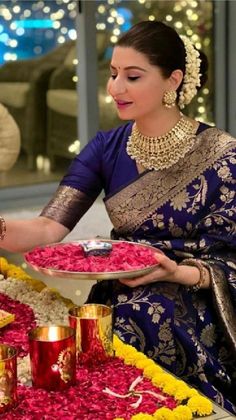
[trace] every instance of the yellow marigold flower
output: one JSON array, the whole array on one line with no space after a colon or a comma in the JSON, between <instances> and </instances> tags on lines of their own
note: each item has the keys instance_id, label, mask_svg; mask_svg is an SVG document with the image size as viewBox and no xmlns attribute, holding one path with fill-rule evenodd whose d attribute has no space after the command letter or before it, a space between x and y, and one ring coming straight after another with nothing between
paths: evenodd
<instances>
[{"instance_id":1,"label":"yellow marigold flower","mask_svg":"<svg viewBox=\"0 0 236 420\"><path fill-rule=\"evenodd\" d=\"M114 340L113 347L115 351L115 355L123 359L125 364L132 364L134 365L139 357L139 352L133 347L131 345L125 344L114 336L115 337Z\"/></svg>"},{"instance_id":2,"label":"yellow marigold flower","mask_svg":"<svg viewBox=\"0 0 236 420\"><path fill-rule=\"evenodd\" d=\"M118 336L114 334L113 339L113 343L114 347L118 347L122 342L118 337Z\"/></svg>"},{"instance_id":3,"label":"yellow marigold flower","mask_svg":"<svg viewBox=\"0 0 236 420\"><path fill-rule=\"evenodd\" d=\"M8 267L6 275L8 276L6 277L19 278L25 274L23 270L19 267L13 266L15 265L10 264Z\"/></svg>"},{"instance_id":4,"label":"yellow marigold flower","mask_svg":"<svg viewBox=\"0 0 236 420\"><path fill-rule=\"evenodd\" d=\"M127 361L129 360L133 360L137 358L136 353L132 351L129 350L129 348L126 352L125 349L123 349L117 352L117 355L118 353L119 357L121 357L127 360Z\"/></svg>"},{"instance_id":5,"label":"yellow marigold flower","mask_svg":"<svg viewBox=\"0 0 236 420\"><path fill-rule=\"evenodd\" d=\"M143 372L144 376L150 379L154 377L156 375L163 372L162 368L161 367L157 365L153 362L154 363L151 363L143 369Z\"/></svg>"},{"instance_id":6,"label":"yellow marigold flower","mask_svg":"<svg viewBox=\"0 0 236 420\"><path fill-rule=\"evenodd\" d=\"M129 346L128 347L126 350L124 345L123 347L122 345L122 349L121 347L120 351L128 356L131 356L135 357L133 356L137 357L137 353L136 349Z\"/></svg>"},{"instance_id":7,"label":"yellow marigold flower","mask_svg":"<svg viewBox=\"0 0 236 420\"><path fill-rule=\"evenodd\" d=\"M24 274L22 273L23 274L19 277L17 277L17 280L27 281L25 282L30 281L33 279L30 277L30 276L25 273Z\"/></svg>"},{"instance_id":8,"label":"yellow marigold flower","mask_svg":"<svg viewBox=\"0 0 236 420\"><path fill-rule=\"evenodd\" d=\"M173 411L165 407L163 407L155 411L154 415L153 413L153 418L156 420L173 420L175 419Z\"/></svg>"},{"instance_id":9,"label":"yellow marigold flower","mask_svg":"<svg viewBox=\"0 0 236 420\"><path fill-rule=\"evenodd\" d=\"M130 353L137 352L137 350L132 346L128 344L122 342L121 346L120 346L122 350L126 350L125 351Z\"/></svg>"},{"instance_id":10,"label":"yellow marigold flower","mask_svg":"<svg viewBox=\"0 0 236 420\"><path fill-rule=\"evenodd\" d=\"M175 399L179 401L182 401L188 398L189 398L189 389L188 385L183 383L183 384L180 385L179 383L177 386L177 388L174 395Z\"/></svg>"},{"instance_id":11,"label":"yellow marigold flower","mask_svg":"<svg viewBox=\"0 0 236 420\"><path fill-rule=\"evenodd\" d=\"M176 380L175 384L176 386L175 393L170 395L174 395L174 396L178 401L182 401L196 395L199 395L195 388L191 388L182 380ZM169 390L168 385L170 384L166 384L165 391L167 393L169 393Z\"/></svg>"},{"instance_id":12,"label":"yellow marigold flower","mask_svg":"<svg viewBox=\"0 0 236 420\"><path fill-rule=\"evenodd\" d=\"M131 365L136 366L136 361L135 357L131 355L126 357L126 356L123 355L122 358L124 359L124 363L128 365Z\"/></svg>"},{"instance_id":13,"label":"yellow marigold flower","mask_svg":"<svg viewBox=\"0 0 236 420\"><path fill-rule=\"evenodd\" d=\"M140 352L136 351L134 354L134 359L135 357L136 362L147 361L150 363L148 364L152 363L152 360L148 359L147 356Z\"/></svg>"},{"instance_id":14,"label":"yellow marigold flower","mask_svg":"<svg viewBox=\"0 0 236 420\"><path fill-rule=\"evenodd\" d=\"M166 384L171 382L174 383L175 381L175 380L171 375L164 372L165 373L159 373L157 374L152 378L152 382L155 386L163 388Z\"/></svg>"},{"instance_id":15,"label":"yellow marigold flower","mask_svg":"<svg viewBox=\"0 0 236 420\"><path fill-rule=\"evenodd\" d=\"M153 420L153 416L145 413L139 413L137 414L132 416L131 419L132 420Z\"/></svg>"},{"instance_id":16,"label":"yellow marigold flower","mask_svg":"<svg viewBox=\"0 0 236 420\"><path fill-rule=\"evenodd\" d=\"M189 388L189 392L188 396L189 398L195 396L199 396L199 394L197 390L193 388Z\"/></svg>"},{"instance_id":17,"label":"yellow marigold flower","mask_svg":"<svg viewBox=\"0 0 236 420\"><path fill-rule=\"evenodd\" d=\"M127 344L125 344L115 335L114 334L114 339L113 346L117 357L122 357L126 356L131 355L133 356L137 351L135 348Z\"/></svg>"},{"instance_id":18,"label":"yellow marigold flower","mask_svg":"<svg viewBox=\"0 0 236 420\"><path fill-rule=\"evenodd\" d=\"M193 416L192 415L191 409L190 411L189 407L181 405L181 406L176 407L173 411L174 416L175 420L192 420Z\"/></svg>"},{"instance_id":19,"label":"yellow marigold flower","mask_svg":"<svg viewBox=\"0 0 236 420\"><path fill-rule=\"evenodd\" d=\"M7 272L8 266L8 260L7 262L6 258L2 257L0 257L0 272L5 276Z\"/></svg>"},{"instance_id":20,"label":"yellow marigold flower","mask_svg":"<svg viewBox=\"0 0 236 420\"><path fill-rule=\"evenodd\" d=\"M150 360L146 359L147 360L141 360L143 359L139 360L139 358L136 362L136 367L139 369L144 369L146 367L150 366Z\"/></svg>"},{"instance_id":21,"label":"yellow marigold flower","mask_svg":"<svg viewBox=\"0 0 236 420\"><path fill-rule=\"evenodd\" d=\"M169 395L174 396L175 396L176 391L178 387L177 381L172 381L168 382L164 385L162 389L163 391L164 392Z\"/></svg>"},{"instance_id":22,"label":"yellow marigold flower","mask_svg":"<svg viewBox=\"0 0 236 420\"><path fill-rule=\"evenodd\" d=\"M117 418L112 419L115 420L126 420L122 417L121 419L121 417L117 417Z\"/></svg>"},{"instance_id":23,"label":"yellow marigold flower","mask_svg":"<svg viewBox=\"0 0 236 420\"><path fill-rule=\"evenodd\" d=\"M207 397L199 396L194 396L190 398L187 404L188 408L189 407L193 414L200 416L210 415L212 413L213 407L211 401L206 398Z\"/></svg>"}]
</instances>

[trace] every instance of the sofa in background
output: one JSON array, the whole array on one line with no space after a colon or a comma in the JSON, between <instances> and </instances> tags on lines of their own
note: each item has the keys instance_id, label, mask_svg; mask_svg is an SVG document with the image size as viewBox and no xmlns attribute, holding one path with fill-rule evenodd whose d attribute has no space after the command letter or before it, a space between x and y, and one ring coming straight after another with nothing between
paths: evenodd
<instances>
[{"instance_id":1,"label":"sofa in background","mask_svg":"<svg viewBox=\"0 0 236 420\"><path fill-rule=\"evenodd\" d=\"M41 57L28 60L19 60L5 63L0 69L0 102L7 107L19 127L21 135L21 145L22 151L27 154L28 169L35 169L36 157L40 154L45 155L47 148L47 135L47 117L46 94L51 74L65 59L74 44L74 41L69 41L54 50Z\"/></svg>"},{"instance_id":2,"label":"sofa in background","mask_svg":"<svg viewBox=\"0 0 236 420\"><path fill-rule=\"evenodd\" d=\"M10 170L15 163L18 157L20 149L20 132L18 127L15 121L6 108L0 102L0 151L1 149L0 158L0 176Z\"/></svg>"}]
</instances>

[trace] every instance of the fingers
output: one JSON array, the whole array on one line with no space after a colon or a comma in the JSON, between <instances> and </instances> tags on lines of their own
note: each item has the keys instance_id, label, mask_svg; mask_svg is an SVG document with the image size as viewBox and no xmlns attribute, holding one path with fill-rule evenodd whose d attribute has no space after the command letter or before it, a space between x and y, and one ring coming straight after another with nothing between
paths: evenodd
<instances>
[{"instance_id":1,"label":"fingers","mask_svg":"<svg viewBox=\"0 0 236 420\"><path fill-rule=\"evenodd\" d=\"M163 274L163 272L161 268L157 268L157 269L150 273L146 275L135 278L129 279L119 279L120 283L130 287L135 287L158 281Z\"/></svg>"},{"instance_id":2,"label":"fingers","mask_svg":"<svg viewBox=\"0 0 236 420\"><path fill-rule=\"evenodd\" d=\"M132 288L146 284L143 280L143 278L142 276L139 280L139 278L135 279L119 279L119 282L131 288Z\"/></svg>"},{"instance_id":3,"label":"fingers","mask_svg":"<svg viewBox=\"0 0 236 420\"><path fill-rule=\"evenodd\" d=\"M176 262L172 260L167 257L161 252L160 253L156 253L155 255L159 263L158 267L150 273L140 277L131 279L119 279L120 283L132 288L154 282L168 280L166 281L171 281L175 272L177 268L177 266Z\"/></svg>"}]
</instances>

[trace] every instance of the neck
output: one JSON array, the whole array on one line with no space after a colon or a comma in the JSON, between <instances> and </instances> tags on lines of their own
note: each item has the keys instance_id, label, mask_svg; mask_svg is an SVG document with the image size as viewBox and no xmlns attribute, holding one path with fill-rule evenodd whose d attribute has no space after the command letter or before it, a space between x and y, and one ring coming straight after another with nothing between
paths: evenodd
<instances>
[{"instance_id":1,"label":"neck","mask_svg":"<svg viewBox=\"0 0 236 420\"><path fill-rule=\"evenodd\" d=\"M181 117L180 110L176 106L174 109L168 110L164 110L163 112L159 112L155 117L145 117L135 120L135 122L139 132L146 136L155 137L160 136L166 133L172 129L177 123Z\"/></svg>"}]
</instances>

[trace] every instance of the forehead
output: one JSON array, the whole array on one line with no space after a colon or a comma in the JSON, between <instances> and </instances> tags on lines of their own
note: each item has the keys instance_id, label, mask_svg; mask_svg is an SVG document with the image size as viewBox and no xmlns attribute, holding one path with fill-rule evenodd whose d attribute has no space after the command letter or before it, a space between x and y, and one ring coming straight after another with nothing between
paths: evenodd
<instances>
[{"instance_id":1,"label":"forehead","mask_svg":"<svg viewBox=\"0 0 236 420\"><path fill-rule=\"evenodd\" d=\"M113 52L111 62L111 66L122 69L128 67L140 67L147 70L154 67L150 63L146 55L139 52L133 48L131 47L115 46Z\"/></svg>"}]
</instances>

